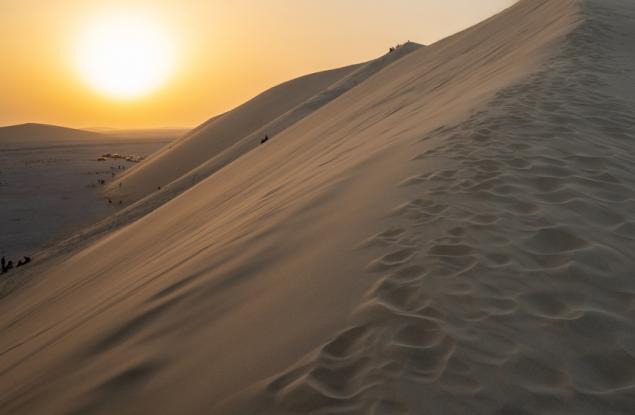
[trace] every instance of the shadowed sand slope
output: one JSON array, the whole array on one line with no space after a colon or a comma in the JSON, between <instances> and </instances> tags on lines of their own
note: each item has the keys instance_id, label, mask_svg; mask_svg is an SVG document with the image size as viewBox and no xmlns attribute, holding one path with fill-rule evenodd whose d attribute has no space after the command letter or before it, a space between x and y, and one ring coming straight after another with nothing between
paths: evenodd
<instances>
[{"instance_id":1,"label":"shadowed sand slope","mask_svg":"<svg viewBox=\"0 0 635 415\"><path fill-rule=\"evenodd\" d=\"M28 280L0 302L0 413L95 414L123 413L234 414L460 414L631 413L635 396L635 258L634 88L635 51L625 46L635 35L635 5L628 0L523 0L506 11L473 28L404 57L280 133L275 140L244 155L147 216L59 262L52 261L21 278Z\"/></svg>"},{"instance_id":2,"label":"shadowed sand slope","mask_svg":"<svg viewBox=\"0 0 635 415\"><path fill-rule=\"evenodd\" d=\"M95 132L69 128L52 125L31 123L23 124L0 127L0 144L14 143L44 143L56 141L69 141L103 139L108 137Z\"/></svg>"},{"instance_id":3,"label":"shadowed sand slope","mask_svg":"<svg viewBox=\"0 0 635 415\"><path fill-rule=\"evenodd\" d=\"M159 198L163 199L168 195L176 195L258 146L265 135L271 138L360 83L385 67L419 48L418 44L409 42L394 52L364 64L354 65L339 69L316 73L290 81L269 90L231 111L211 119L187 134L181 139L113 183L110 187L111 196L135 200L154 192L159 187L163 188Z\"/></svg>"}]
</instances>

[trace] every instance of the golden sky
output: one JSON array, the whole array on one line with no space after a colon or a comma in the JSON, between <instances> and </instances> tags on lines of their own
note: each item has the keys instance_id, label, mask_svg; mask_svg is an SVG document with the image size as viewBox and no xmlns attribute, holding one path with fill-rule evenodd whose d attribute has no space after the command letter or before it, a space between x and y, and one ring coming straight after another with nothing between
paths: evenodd
<instances>
[{"instance_id":1,"label":"golden sky","mask_svg":"<svg viewBox=\"0 0 635 415\"><path fill-rule=\"evenodd\" d=\"M168 0L142 1L38 0L0 0L0 125L28 122L41 122L80 128L103 127L125 128L192 127L217 114L232 108L266 89L279 83L304 74L365 61L385 53L390 45L408 40L428 44L469 26L513 4L514 0ZM173 58L166 80L144 96L125 99L109 96L86 82L78 62L82 55L77 52L83 39L90 38L90 29L103 15L141 15L159 29L169 41Z\"/></svg>"}]
</instances>

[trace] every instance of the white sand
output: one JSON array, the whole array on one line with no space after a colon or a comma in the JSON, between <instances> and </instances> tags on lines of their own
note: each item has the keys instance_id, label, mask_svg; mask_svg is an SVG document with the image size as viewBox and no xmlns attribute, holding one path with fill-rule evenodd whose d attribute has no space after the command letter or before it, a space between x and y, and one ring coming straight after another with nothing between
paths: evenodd
<instances>
[{"instance_id":1,"label":"white sand","mask_svg":"<svg viewBox=\"0 0 635 415\"><path fill-rule=\"evenodd\" d=\"M188 413L237 414L630 414L635 403L635 203L634 140L635 70L635 4L629 0L521 0L516 6L473 28L404 57L234 161L152 213L62 260L52 260L20 276L25 282L0 301L0 413L92 414Z\"/></svg>"}]
</instances>

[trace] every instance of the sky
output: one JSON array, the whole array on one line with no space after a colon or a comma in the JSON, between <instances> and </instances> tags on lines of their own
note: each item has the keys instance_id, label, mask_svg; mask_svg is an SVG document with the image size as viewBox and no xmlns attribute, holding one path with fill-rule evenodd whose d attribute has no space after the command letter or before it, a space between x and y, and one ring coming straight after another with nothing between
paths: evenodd
<instances>
[{"instance_id":1,"label":"sky","mask_svg":"<svg viewBox=\"0 0 635 415\"><path fill-rule=\"evenodd\" d=\"M514 0L156 0L97 1L83 0L0 0L0 126L28 122L48 123L78 128L142 128L193 127L213 116L233 108L261 92L284 81L306 74L370 60L386 52L390 46L409 40L424 44L430 44L479 22L513 4ZM82 52L105 16L127 16L139 16L161 34L161 41L169 51L149 69L163 75L154 88L139 96L123 98L106 93L89 80L86 71L100 71L107 77L112 73L96 55L106 49L92 41L92 53ZM155 61L143 56L139 60L146 63ZM137 70L141 80L149 78ZM141 82L131 75L131 82Z\"/></svg>"}]
</instances>

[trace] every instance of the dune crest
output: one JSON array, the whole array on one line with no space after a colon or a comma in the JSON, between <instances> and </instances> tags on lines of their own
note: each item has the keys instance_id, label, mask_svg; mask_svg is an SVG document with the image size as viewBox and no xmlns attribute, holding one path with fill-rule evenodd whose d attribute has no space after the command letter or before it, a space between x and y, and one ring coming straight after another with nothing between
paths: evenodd
<instances>
[{"instance_id":1,"label":"dune crest","mask_svg":"<svg viewBox=\"0 0 635 415\"><path fill-rule=\"evenodd\" d=\"M0 303L0 413L96 414L114 413L317 414L454 414L631 413L635 386L635 287L634 160L635 51L625 46L635 35L635 4L620 0L522 0L507 10L472 28L401 58L284 130L274 140L243 155L146 216L31 276Z\"/></svg>"}]
</instances>

